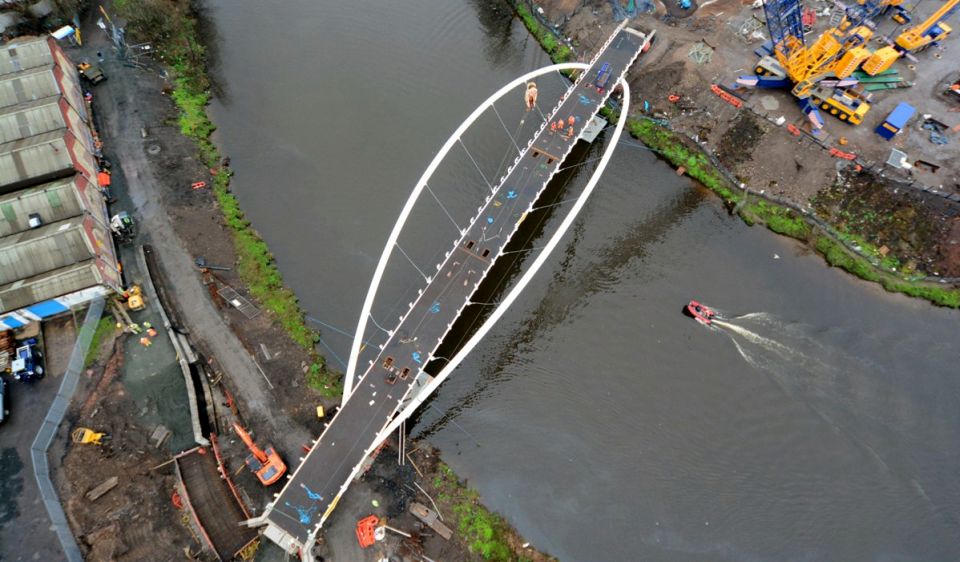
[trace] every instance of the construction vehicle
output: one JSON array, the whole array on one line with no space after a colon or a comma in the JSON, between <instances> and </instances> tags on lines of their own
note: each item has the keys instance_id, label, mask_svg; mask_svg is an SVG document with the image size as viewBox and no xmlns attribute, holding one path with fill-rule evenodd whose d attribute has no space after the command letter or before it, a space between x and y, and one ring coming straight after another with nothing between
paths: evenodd
<instances>
[{"instance_id":1,"label":"construction vehicle","mask_svg":"<svg viewBox=\"0 0 960 562\"><path fill-rule=\"evenodd\" d=\"M111 217L110 224L111 231L120 243L131 243L134 239L137 233L136 225L132 217L125 211L121 211Z\"/></svg>"},{"instance_id":2,"label":"construction vehicle","mask_svg":"<svg viewBox=\"0 0 960 562\"><path fill-rule=\"evenodd\" d=\"M141 310L146 307L144 300L141 287L138 285L134 285L123 292L123 296L126 300L128 310L137 311Z\"/></svg>"},{"instance_id":3,"label":"construction vehicle","mask_svg":"<svg viewBox=\"0 0 960 562\"><path fill-rule=\"evenodd\" d=\"M945 39L953 29L944 22L960 7L960 0L948 0L939 9L923 22L909 29L896 38L896 47L903 52L914 52L922 50Z\"/></svg>"},{"instance_id":4,"label":"construction vehicle","mask_svg":"<svg viewBox=\"0 0 960 562\"><path fill-rule=\"evenodd\" d=\"M81 77L87 79L93 86L107 79L106 76L99 67L99 66L91 64L87 62L82 62L76 65Z\"/></svg>"},{"instance_id":5,"label":"construction vehicle","mask_svg":"<svg viewBox=\"0 0 960 562\"><path fill-rule=\"evenodd\" d=\"M862 23L896 0L868 1L850 8L837 26L827 29L809 47L804 40L801 0L764 0L763 4L768 28L773 42L772 54L761 57L755 68L756 76L741 76L737 81L739 85L765 87L789 87L816 130L823 127L823 120L820 113L822 109L848 123L859 124L870 107L869 94L851 89L858 83L851 75L871 54L866 46L874 31Z\"/></svg>"},{"instance_id":6,"label":"construction vehicle","mask_svg":"<svg viewBox=\"0 0 960 562\"><path fill-rule=\"evenodd\" d=\"M38 343L35 338L30 338L21 342L14 352L14 359L11 364L10 371L16 380L30 382L42 378L44 374L44 368L42 364L42 354L37 347Z\"/></svg>"},{"instance_id":7,"label":"construction vehicle","mask_svg":"<svg viewBox=\"0 0 960 562\"><path fill-rule=\"evenodd\" d=\"M88 428L82 427L76 427L71 433L71 438L74 443L81 444L86 444L101 445L110 438L109 434L102 432L97 432Z\"/></svg>"},{"instance_id":8,"label":"construction vehicle","mask_svg":"<svg viewBox=\"0 0 960 562\"><path fill-rule=\"evenodd\" d=\"M278 481L286 473L286 465L272 446L268 445L263 451L254 443L251 436L240 424L235 422L233 426L236 433L252 453L245 460L246 465L257 477L264 486L268 486Z\"/></svg>"},{"instance_id":9,"label":"construction vehicle","mask_svg":"<svg viewBox=\"0 0 960 562\"><path fill-rule=\"evenodd\" d=\"M863 65L864 71L873 76L883 72L891 67L895 61L907 53L920 52L946 38L953 29L944 22L960 7L960 0L949 0L924 21L900 34L896 39L894 44L888 45L875 51ZM909 16L904 12L901 18L904 22L909 22ZM900 21L895 14L894 19Z\"/></svg>"}]
</instances>

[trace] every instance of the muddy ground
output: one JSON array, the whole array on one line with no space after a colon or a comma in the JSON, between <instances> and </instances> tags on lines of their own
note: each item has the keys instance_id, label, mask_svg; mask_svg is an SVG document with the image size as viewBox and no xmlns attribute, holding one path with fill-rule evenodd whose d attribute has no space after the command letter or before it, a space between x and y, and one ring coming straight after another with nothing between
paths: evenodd
<instances>
[{"instance_id":1,"label":"muddy ground","mask_svg":"<svg viewBox=\"0 0 960 562\"><path fill-rule=\"evenodd\" d=\"M811 140L809 123L788 93L775 90L740 91L746 108L738 110L711 91L710 84L732 85L737 76L751 74L761 40L740 31L755 29L766 35L760 10L750 8L751 2L732 0L705 1L690 17L678 18L666 10L673 4L655 0L656 13L638 16L631 24L644 29L656 29L656 43L628 76L634 96L633 113L643 113L666 120L671 128L691 138L716 155L733 176L752 189L808 209L818 200L822 212L826 201L861 200L878 213L894 209L913 209L899 213L900 221L880 224L839 221L842 226L854 228L851 233L884 245L903 263L915 263L919 272L932 276L953 277L960 271L960 225L957 221L958 203L905 187L914 181L949 193L960 193L960 160L955 157L960 134L948 133L951 142L941 147L930 142L919 117L892 142L883 141L872 130L898 101L905 100L954 128L960 121L960 101L952 102L940 92L949 79L960 79L960 70L945 60L960 54L960 40L946 41L944 52L924 52L915 72L898 62L901 73L917 83L913 88L875 93L873 107L862 125L853 128L827 115L822 144L855 154L885 176L856 174L853 164L831 156L825 147ZM563 0L537 0L548 20L557 24L585 60L614 25L612 9L606 0L591 0L576 4ZM892 147L907 151L910 161L924 159L942 166L935 174L922 165L907 172L883 165ZM877 189L864 201L855 189L845 198L838 194L866 182ZM709 54L706 60L695 62L694 46ZM826 28L828 17L820 16L815 34ZM820 11L829 5L816 0L808 4ZM805 133L794 135L785 128L790 123ZM839 209L821 215L833 219ZM890 27L885 19L880 29Z\"/></svg>"},{"instance_id":2,"label":"muddy ground","mask_svg":"<svg viewBox=\"0 0 960 562\"><path fill-rule=\"evenodd\" d=\"M122 347L111 337L103 345L99 360L88 369L61 427L60 435L50 452L51 465L59 465L56 478L66 514L87 561L183 560L185 550L200 551L191 531L184 523L182 516L170 503L176 480L169 472L150 470L168 459L169 455L150 442L150 429L139 424L137 408L119 380L123 362ZM84 426L109 435L102 445L71 443L70 430ZM92 502L84 495L112 477L118 478L118 485Z\"/></svg>"}]
</instances>

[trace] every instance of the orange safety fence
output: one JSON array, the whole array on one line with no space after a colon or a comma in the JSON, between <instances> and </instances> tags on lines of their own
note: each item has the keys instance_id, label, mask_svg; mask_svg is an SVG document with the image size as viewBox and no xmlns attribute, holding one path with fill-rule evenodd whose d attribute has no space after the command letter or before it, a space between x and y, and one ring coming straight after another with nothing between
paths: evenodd
<instances>
[{"instance_id":1,"label":"orange safety fence","mask_svg":"<svg viewBox=\"0 0 960 562\"><path fill-rule=\"evenodd\" d=\"M356 529L356 535L359 543L362 548L366 548L372 546L375 542L375 531L379 521L378 517L376 515L372 515L358 521Z\"/></svg>"},{"instance_id":2,"label":"orange safety fence","mask_svg":"<svg viewBox=\"0 0 960 562\"><path fill-rule=\"evenodd\" d=\"M856 159L856 154L844 152L838 149L834 148L830 148L829 151L830 155L842 159L847 160L851 160L851 161Z\"/></svg>"},{"instance_id":3,"label":"orange safety fence","mask_svg":"<svg viewBox=\"0 0 960 562\"><path fill-rule=\"evenodd\" d=\"M716 84L711 84L711 90L722 99L735 107L739 109L743 105L743 101L736 97L728 93L721 88Z\"/></svg>"}]
</instances>

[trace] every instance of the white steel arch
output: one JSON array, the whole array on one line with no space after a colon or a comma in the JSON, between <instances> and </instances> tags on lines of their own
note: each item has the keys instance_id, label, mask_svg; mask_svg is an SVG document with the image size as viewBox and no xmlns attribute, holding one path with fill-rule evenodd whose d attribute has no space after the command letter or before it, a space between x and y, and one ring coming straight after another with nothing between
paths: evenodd
<instances>
[{"instance_id":1,"label":"white steel arch","mask_svg":"<svg viewBox=\"0 0 960 562\"><path fill-rule=\"evenodd\" d=\"M595 170L584 189L553 235L521 277L516 286L512 289L484 322L478 330L434 378L411 400L377 436L365 452L365 456L369 455L417 409L450 375L478 343L482 340L519 296L553 251L585 205L597 184L615 149L624 128L630 104L630 90L626 80L621 78L619 84L623 87L624 101L620 118L609 143ZM348 484L355 478L363 463L359 463L353 470L338 494L337 498L323 515L309 536L306 544L311 544L315 541L316 535L346 489ZM307 548L308 559L312 561L312 555Z\"/></svg>"},{"instance_id":2,"label":"white steel arch","mask_svg":"<svg viewBox=\"0 0 960 562\"><path fill-rule=\"evenodd\" d=\"M512 81L490 96L468 116L447 140L426 169L408 198L386 243L375 271L363 305L352 345L344 380L342 403L346 402L352 392L360 352L371 310L388 262L401 232L413 208L428 182L447 154L462 135L487 109L513 89L531 79L553 71L583 69L589 68L590 64L573 62L551 65L525 74ZM466 231L460 231L461 237Z\"/></svg>"},{"instance_id":3,"label":"white steel arch","mask_svg":"<svg viewBox=\"0 0 960 562\"><path fill-rule=\"evenodd\" d=\"M560 241L586 203L599 180L612 155L621 135L626 122L630 104L630 90L627 81L622 78L619 83L623 87L624 101L619 120L609 143L594 172L583 191L576 201L555 232L514 287L494 310L477 331L443 368L411 401L378 435L371 446L371 450L378 446L385 438L393 432L436 390L492 328L526 287Z\"/></svg>"}]
</instances>

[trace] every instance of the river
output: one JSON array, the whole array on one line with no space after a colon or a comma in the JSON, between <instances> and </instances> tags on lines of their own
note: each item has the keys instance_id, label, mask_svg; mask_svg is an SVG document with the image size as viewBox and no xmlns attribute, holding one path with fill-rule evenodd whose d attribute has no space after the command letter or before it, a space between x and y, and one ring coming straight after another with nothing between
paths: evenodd
<instances>
[{"instance_id":1,"label":"river","mask_svg":"<svg viewBox=\"0 0 960 562\"><path fill-rule=\"evenodd\" d=\"M960 560L960 415L957 370L960 316L852 279L794 243L728 216L716 198L682 178L633 141L622 140L595 193L572 230L518 301L426 407L413 431L440 447L446 460L532 543L565 561L759 561ZM336 331L352 332L378 256L405 198L447 135L484 99L508 80L550 62L499 2L437 0L332 2L209 0L215 70L223 94L212 106L220 143L236 171L232 187L310 316L328 326L322 333L331 365L346 361L350 340ZM691 297L719 308L729 320L711 330L679 313ZM430 264L414 243L429 241L434 232L422 227L409 240L413 261ZM408 287L386 283L387 301L400 299ZM481 157L493 161L497 156L473 143ZM500 125L478 128L476 142ZM457 164L453 173L467 177L469 164Z\"/></svg>"}]
</instances>

